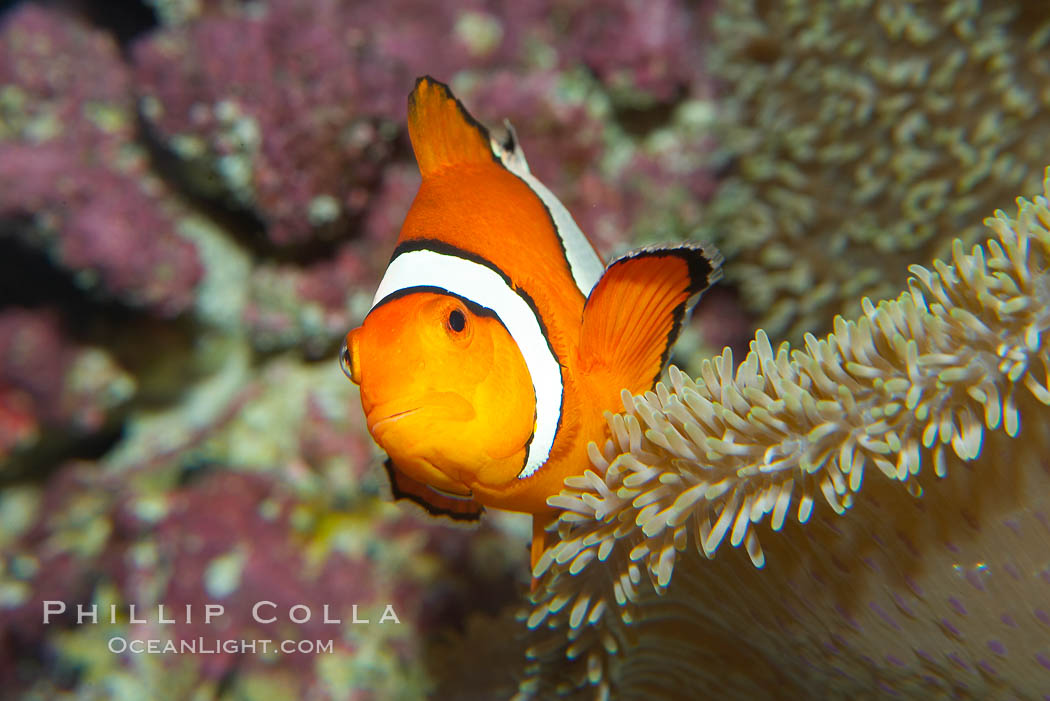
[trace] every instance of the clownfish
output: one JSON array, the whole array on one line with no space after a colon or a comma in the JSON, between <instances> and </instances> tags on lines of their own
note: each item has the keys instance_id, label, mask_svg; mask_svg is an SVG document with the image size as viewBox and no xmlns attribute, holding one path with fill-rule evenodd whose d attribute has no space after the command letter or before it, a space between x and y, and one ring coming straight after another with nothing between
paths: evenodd
<instances>
[{"instance_id":1,"label":"clownfish","mask_svg":"<svg viewBox=\"0 0 1050 701\"><path fill-rule=\"evenodd\" d=\"M700 244L645 248L622 256L607 266L562 203L532 175L512 129L504 140L495 140L441 82L422 76L408 99L408 133L423 180L405 219L394 252L362 325L348 333L339 358L344 372L358 386L370 434L389 457L385 463L394 496L416 502L432 514L463 520L478 520L485 506L533 514L532 567L545 549L546 527L557 513L546 500L560 492L565 478L586 471L588 443L603 441L608 430L604 412L621 410L621 390L640 393L651 389L663 371L687 311L703 291L721 277L721 254Z\"/></svg>"}]
</instances>

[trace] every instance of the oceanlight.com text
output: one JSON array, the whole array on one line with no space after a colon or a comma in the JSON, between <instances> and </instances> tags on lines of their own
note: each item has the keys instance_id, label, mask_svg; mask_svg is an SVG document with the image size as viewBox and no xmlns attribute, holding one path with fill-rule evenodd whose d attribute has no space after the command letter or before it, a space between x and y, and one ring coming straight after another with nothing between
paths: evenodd
<instances>
[{"instance_id":1,"label":"oceanlight.com text","mask_svg":"<svg viewBox=\"0 0 1050 701\"><path fill-rule=\"evenodd\" d=\"M260 639L254 640L203 638L175 640L127 638L115 636L108 640L108 651L118 654L130 653L135 654L273 654L293 655L298 654L330 654L334 652L334 640L280 640Z\"/></svg>"}]
</instances>

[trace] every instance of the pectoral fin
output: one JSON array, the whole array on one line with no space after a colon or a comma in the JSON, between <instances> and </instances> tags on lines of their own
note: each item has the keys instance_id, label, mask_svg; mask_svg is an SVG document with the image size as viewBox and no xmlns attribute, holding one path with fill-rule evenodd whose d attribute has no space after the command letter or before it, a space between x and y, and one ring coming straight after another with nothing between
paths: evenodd
<instances>
[{"instance_id":1,"label":"pectoral fin","mask_svg":"<svg viewBox=\"0 0 1050 701\"><path fill-rule=\"evenodd\" d=\"M590 369L610 374L609 381L636 393L650 389L662 372L686 314L698 295L721 277L721 255L709 247L685 245L680 247L642 249L628 254L611 263L589 296L584 309L580 351L581 361Z\"/></svg>"},{"instance_id":2,"label":"pectoral fin","mask_svg":"<svg viewBox=\"0 0 1050 701\"><path fill-rule=\"evenodd\" d=\"M388 458L384 464L390 480L391 488L395 500L404 499L410 500L425 509L430 515L447 517L457 521L467 522L478 521L485 508L468 496L459 496L440 491L406 475Z\"/></svg>"}]
</instances>

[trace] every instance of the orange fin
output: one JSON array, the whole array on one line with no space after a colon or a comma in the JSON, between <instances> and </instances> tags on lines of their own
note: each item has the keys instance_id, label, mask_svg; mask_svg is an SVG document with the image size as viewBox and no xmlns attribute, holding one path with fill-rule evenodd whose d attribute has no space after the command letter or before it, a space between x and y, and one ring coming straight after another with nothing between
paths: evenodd
<instances>
[{"instance_id":1,"label":"orange fin","mask_svg":"<svg viewBox=\"0 0 1050 701\"><path fill-rule=\"evenodd\" d=\"M478 521L485 508L469 497L461 497L438 491L424 483L407 476L388 458L384 464L388 474L394 499L407 499L419 505L432 515L447 517L457 521Z\"/></svg>"},{"instance_id":2,"label":"orange fin","mask_svg":"<svg viewBox=\"0 0 1050 701\"><path fill-rule=\"evenodd\" d=\"M418 165L424 178L445 167L472 163L500 163L492 149L487 129L473 118L445 85L427 76L418 79L408 101L408 131Z\"/></svg>"},{"instance_id":3,"label":"orange fin","mask_svg":"<svg viewBox=\"0 0 1050 701\"><path fill-rule=\"evenodd\" d=\"M670 248L647 248L629 253L610 264L586 301L581 334L580 356L586 366L607 371L612 381L634 393L650 390L662 372L686 314L698 295L721 277L721 255L712 248L698 245L684 245Z\"/></svg>"}]
</instances>

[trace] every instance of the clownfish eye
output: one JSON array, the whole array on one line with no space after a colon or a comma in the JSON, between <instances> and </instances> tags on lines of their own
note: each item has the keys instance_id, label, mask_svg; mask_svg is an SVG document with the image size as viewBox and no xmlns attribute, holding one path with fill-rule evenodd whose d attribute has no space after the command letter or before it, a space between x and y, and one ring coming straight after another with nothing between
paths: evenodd
<instances>
[{"instance_id":1,"label":"clownfish eye","mask_svg":"<svg viewBox=\"0 0 1050 701\"><path fill-rule=\"evenodd\" d=\"M465 329L466 323L466 318L462 311L458 309L454 309L448 314L447 325L449 329L457 333L461 332Z\"/></svg>"},{"instance_id":2,"label":"clownfish eye","mask_svg":"<svg viewBox=\"0 0 1050 701\"><path fill-rule=\"evenodd\" d=\"M352 361L349 349L347 344L344 340L339 356L339 361L340 367L346 377L354 381L352 374Z\"/></svg>"}]
</instances>

